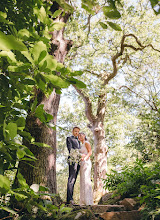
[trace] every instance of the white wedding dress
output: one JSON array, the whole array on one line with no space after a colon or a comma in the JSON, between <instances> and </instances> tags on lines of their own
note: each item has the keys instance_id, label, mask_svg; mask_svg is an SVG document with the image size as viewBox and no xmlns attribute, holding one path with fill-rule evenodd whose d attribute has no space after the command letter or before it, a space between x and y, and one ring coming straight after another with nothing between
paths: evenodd
<instances>
[{"instance_id":1,"label":"white wedding dress","mask_svg":"<svg viewBox=\"0 0 160 220\"><path fill-rule=\"evenodd\" d=\"M87 158L89 159L85 161L81 161L80 168L80 205L93 205L93 194L92 190L91 175L91 168L92 166L90 158ZM85 148L85 143L88 141L85 141L81 146L80 152L87 155L88 153L86 146Z\"/></svg>"}]
</instances>

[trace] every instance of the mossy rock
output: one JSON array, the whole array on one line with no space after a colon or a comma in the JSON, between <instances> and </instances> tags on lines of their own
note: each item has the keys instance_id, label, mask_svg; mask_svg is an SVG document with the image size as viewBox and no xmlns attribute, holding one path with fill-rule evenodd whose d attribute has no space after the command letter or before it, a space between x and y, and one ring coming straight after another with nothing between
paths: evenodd
<instances>
[{"instance_id":1,"label":"mossy rock","mask_svg":"<svg viewBox=\"0 0 160 220\"><path fill-rule=\"evenodd\" d=\"M70 213L64 215L58 220L95 220L95 216L94 213L90 212L92 211L88 209L81 209L79 210L73 211Z\"/></svg>"}]
</instances>

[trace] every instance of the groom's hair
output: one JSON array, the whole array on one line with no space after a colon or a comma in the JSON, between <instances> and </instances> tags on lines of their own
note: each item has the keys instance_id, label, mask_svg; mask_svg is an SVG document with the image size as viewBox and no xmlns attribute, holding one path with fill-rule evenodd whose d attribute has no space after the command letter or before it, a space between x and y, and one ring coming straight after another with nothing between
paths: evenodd
<instances>
[{"instance_id":1,"label":"groom's hair","mask_svg":"<svg viewBox=\"0 0 160 220\"><path fill-rule=\"evenodd\" d=\"M73 130L77 128L77 129L81 130L80 129L78 126L74 126L76 127L73 127Z\"/></svg>"}]
</instances>

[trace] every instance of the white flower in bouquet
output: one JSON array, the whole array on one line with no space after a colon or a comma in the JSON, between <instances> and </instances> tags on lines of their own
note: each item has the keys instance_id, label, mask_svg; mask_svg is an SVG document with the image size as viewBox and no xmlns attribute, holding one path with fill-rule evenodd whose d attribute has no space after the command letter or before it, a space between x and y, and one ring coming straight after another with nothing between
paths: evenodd
<instances>
[{"instance_id":1,"label":"white flower in bouquet","mask_svg":"<svg viewBox=\"0 0 160 220\"><path fill-rule=\"evenodd\" d=\"M75 149L71 148L69 155L69 159L68 159L71 165L71 163L80 163L81 161L81 154L79 150L80 149Z\"/></svg>"}]
</instances>

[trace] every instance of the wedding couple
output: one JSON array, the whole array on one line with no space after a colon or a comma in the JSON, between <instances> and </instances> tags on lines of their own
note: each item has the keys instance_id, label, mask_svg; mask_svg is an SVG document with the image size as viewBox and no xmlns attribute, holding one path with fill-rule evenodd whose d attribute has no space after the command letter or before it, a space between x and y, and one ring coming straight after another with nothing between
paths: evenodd
<instances>
[{"instance_id":1,"label":"wedding couple","mask_svg":"<svg viewBox=\"0 0 160 220\"><path fill-rule=\"evenodd\" d=\"M79 150L81 154L81 159L80 163L76 162L68 163L69 165L69 174L67 188L67 203L70 204L75 205L74 201L73 200L73 194L74 186L80 169L80 205L93 205L93 196L91 180L91 162L90 157L92 153L91 146L86 137L84 133L80 132L80 128L78 127L74 127L72 131L73 136L67 137L66 142L69 153L74 150L79 149Z\"/></svg>"}]
</instances>

